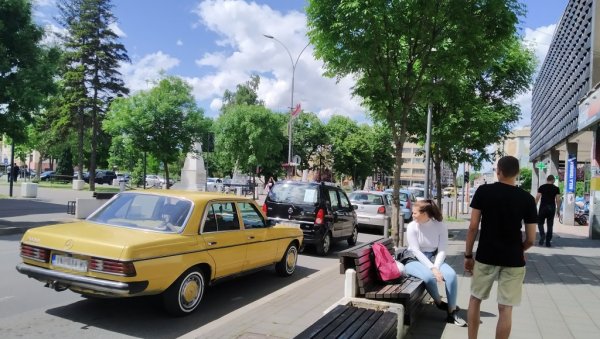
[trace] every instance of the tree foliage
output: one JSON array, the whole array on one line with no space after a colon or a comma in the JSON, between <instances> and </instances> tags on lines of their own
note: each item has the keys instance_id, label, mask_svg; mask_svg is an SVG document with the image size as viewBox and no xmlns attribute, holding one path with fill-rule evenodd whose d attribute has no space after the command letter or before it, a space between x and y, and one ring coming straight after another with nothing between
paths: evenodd
<instances>
[{"instance_id":1,"label":"tree foliage","mask_svg":"<svg viewBox=\"0 0 600 339\"><path fill-rule=\"evenodd\" d=\"M480 70L487 67L490 59L496 55L497 43L513 36L522 10L521 5L515 0L441 0L437 1L417 0L408 1L400 0L310 0L307 10L310 41L315 46L315 56L323 60L326 74L333 77L352 75L357 79L352 94L360 96L375 121L382 122L389 126L395 151L393 207L392 219L396 225L399 202L398 190L402 163L401 151L408 136L408 124L418 118L413 107L428 80L427 75L433 64L445 72L437 74L448 80L468 70ZM393 227L392 238L402 241L402 232L397 233L397 227Z\"/></svg>"},{"instance_id":2,"label":"tree foliage","mask_svg":"<svg viewBox=\"0 0 600 339\"><path fill-rule=\"evenodd\" d=\"M325 126L315 113L309 112L302 112L296 119L292 125L293 127L293 152L301 157L300 169L312 169L309 162L318 152L321 147L329 144L329 137Z\"/></svg>"},{"instance_id":3,"label":"tree foliage","mask_svg":"<svg viewBox=\"0 0 600 339\"><path fill-rule=\"evenodd\" d=\"M162 162L165 170L165 178L169 179L168 164L179 161L179 158L192 151L193 143L199 141L202 135L208 132L209 124L203 115L203 111L197 107L195 100L191 93L192 87L179 78L172 76L168 76L159 81L158 85L148 91L139 92L129 98L118 98L113 101L103 125L103 129L118 139L121 144L131 143L132 148L141 152L146 152Z\"/></svg>"},{"instance_id":4,"label":"tree foliage","mask_svg":"<svg viewBox=\"0 0 600 339\"><path fill-rule=\"evenodd\" d=\"M56 63L59 57L58 50L41 46L40 42L43 37L43 30L32 22L31 1L25 0L1 0L0 6L0 135L5 133L11 137L13 141L18 143L26 141L27 135L27 125L33 121L32 114L38 109L45 99L54 89L52 78L56 71Z\"/></svg>"},{"instance_id":5,"label":"tree foliage","mask_svg":"<svg viewBox=\"0 0 600 339\"><path fill-rule=\"evenodd\" d=\"M79 168L83 168L83 141L85 134L85 129L91 128L91 144L89 169L90 177L90 189L94 191L94 177L97 164L98 144L105 145L110 144L100 129L102 122L110 104L113 99L127 94L128 90L125 86L118 69L121 62L130 62L124 45L118 42L119 37L109 26L117 21L112 12L112 5L110 0L61 0L58 6L60 14L60 22L68 33L63 36L65 52L63 80L64 78L62 113L69 117L74 123L78 131L79 140L78 145L78 162Z\"/></svg>"},{"instance_id":6,"label":"tree foliage","mask_svg":"<svg viewBox=\"0 0 600 339\"><path fill-rule=\"evenodd\" d=\"M215 141L215 147L226 167L238 169L245 173L255 173L256 167L261 167L268 173L277 168L281 168L283 147L281 129L282 120L280 116L261 106L243 104L230 106L214 121Z\"/></svg>"}]
</instances>

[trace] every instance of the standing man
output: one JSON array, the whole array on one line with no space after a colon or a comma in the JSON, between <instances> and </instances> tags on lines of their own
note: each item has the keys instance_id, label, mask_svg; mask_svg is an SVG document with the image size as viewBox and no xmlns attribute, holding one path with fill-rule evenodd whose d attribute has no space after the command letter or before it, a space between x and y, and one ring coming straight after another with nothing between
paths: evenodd
<instances>
[{"instance_id":1,"label":"standing man","mask_svg":"<svg viewBox=\"0 0 600 339\"><path fill-rule=\"evenodd\" d=\"M540 201L538 216L538 229L540 237L539 241L539 245L542 246L545 240L546 247L551 247L551 243L553 231L554 216L559 216L560 210L560 191L558 187L554 185L555 179L554 175L549 175L547 178L546 184L541 185L538 189L535 200L536 204ZM544 232L544 225L545 221L547 225L547 232Z\"/></svg>"},{"instance_id":2,"label":"standing man","mask_svg":"<svg viewBox=\"0 0 600 339\"><path fill-rule=\"evenodd\" d=\"M496 339L509 338L512 325L512 307L520 304L525 273L525 265L524 252L534 244L536 234L535 229L537 217L535 200L531 194L516 186L516 178L519 172L519 162L514 156L504 156L498 162L496 171L499 182L482 185L477 190L470 205L472 210L469 228L467 233L464 264L465 271L473 274L471 284L471 294L468 311L468 339L477 338L480 321L480 309L481 301L488 298L494 281L498 281L497 294L498 310L499 314L496 329ZM475 259L473 257L473 248L481 222L481 231ZM525 239L523 240L521 228L525 222Z\"/></svg>"}]
</instances>

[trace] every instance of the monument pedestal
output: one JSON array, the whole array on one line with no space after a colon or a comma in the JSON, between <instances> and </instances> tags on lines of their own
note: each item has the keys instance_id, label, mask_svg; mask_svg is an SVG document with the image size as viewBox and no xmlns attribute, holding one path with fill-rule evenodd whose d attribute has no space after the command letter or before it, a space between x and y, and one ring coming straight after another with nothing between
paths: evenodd
<instances>
[{"instance_id":1,"label":"monument pedestal","mask_svg":"<svg viewBox=\"0 0 600 339\"><path fill-rule=\"evenodd\" d=\"M198 191L206 191L206 181L207 175L204 164L200 143L196 143L194 147L194 151L187 154L181 173L181 181L185 190Z\"/></svg>"}]
</instances>

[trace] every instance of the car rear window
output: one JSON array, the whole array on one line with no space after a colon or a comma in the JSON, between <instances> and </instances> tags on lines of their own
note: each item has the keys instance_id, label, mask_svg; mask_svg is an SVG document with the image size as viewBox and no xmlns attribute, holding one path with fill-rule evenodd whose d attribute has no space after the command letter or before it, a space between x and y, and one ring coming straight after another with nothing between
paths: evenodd
<instances>
[{"instance_id":1,"label":"car rear window","mask_svg":"<svg viewBox=\"0 0 600 339\"><path fill-rule=\"evenodd\" d=\"M318 186L307 184L290 184L285 183L281 184L276 184L269 193L269 199L274 202L279 203L306 204L316 204L318 201Z\"/></svg>"},{"instance_id":2,"label":"car rear window","mask_svg":"<svg viewBox=\"0 0 600 339\"><path fill-rule=\"evenodd\" d=\"M366 193L355 192L350 194L350 200L356 202L360 204L364 204L383 205L383 196L378 194L374 194Z\"/></svg>"}]
</instances>

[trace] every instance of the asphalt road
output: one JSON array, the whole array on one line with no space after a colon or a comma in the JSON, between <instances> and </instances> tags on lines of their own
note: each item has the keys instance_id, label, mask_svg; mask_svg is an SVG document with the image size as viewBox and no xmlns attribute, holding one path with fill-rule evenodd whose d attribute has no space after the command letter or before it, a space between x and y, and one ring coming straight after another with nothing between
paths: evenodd
<instances>
[{"instance_id":1,"label":"asphalt road","mask_svg":"<svg viewBox=\"0 0 600 339\"><path fill-rule=\"evenodd\" d=\"M162 310L159 298L153 297L101 300L86 299L70 291L58 292L45 287L39 282L20 274L15 269L15 265L21 260L18 256L20 235L0 236L0 276L0 331L2 338L31 338L35 337L52 338L125 338L134 337L171 338L181 336L251 303L257 302L291 283L303 279L310 279L311 275L323 269L338 265L337 251L347 248L347 242L336 243L331 254L326 257L320 257L308 249L299 257L297 270L292 277L282 278L277 276L273 268L251 274L210 287L207 292L200 308L192 315L181 318L170 317ZM370 241L382 235L360 233L359 242Z\"/></svg>"}]
</instances>

